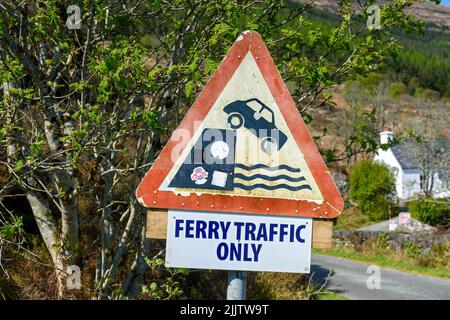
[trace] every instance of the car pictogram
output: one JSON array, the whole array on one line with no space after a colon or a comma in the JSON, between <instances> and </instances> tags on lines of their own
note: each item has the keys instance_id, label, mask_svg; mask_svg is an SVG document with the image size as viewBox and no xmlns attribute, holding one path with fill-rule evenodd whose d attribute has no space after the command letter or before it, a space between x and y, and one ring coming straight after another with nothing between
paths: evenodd
<instances>
[{"instance_id":1,"label":"car pictogram","mask_svg":"<svg viewBox=\"0 0 450 320\"><path fill-rule=\"evenodd\" d=\"M246 100L237 100L230 103L224 107L223 111L229 115L227 121L230 128L235 130L244 127L248 129L261 140L261 147L264 152L269 153L275 150L280 150L287 141L287 136L280 130L276 126L274 112L257 98L253 98Z\"/></svg>"}]
</instances>

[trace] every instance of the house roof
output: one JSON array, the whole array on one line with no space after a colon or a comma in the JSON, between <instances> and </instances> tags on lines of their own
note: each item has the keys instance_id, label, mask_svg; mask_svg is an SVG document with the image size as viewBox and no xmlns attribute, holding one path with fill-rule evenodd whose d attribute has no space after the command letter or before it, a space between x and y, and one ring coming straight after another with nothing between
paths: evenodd
<instances>
[{"instance_id":1,"label":"house roof","mask_svg":"<svg viewBox=\"0 0 450 320\"><path fill-rule=\"evenodd\" d=\"M418 168L418 161L417 159L411 151L411 149L416 148L417 148L417 142L412 140L408 140L410 141L405 141L395 145L391 147L391 149L394 154L400 165L403 169L413 169Z\"/></svg>"},{"instance_id":2,"label":"house roof","mask_svg":"<svg viewBox=\"0 0 450 320\"><path fill-rule=\"evenodd\" d=\"M418 159L414 156L414 152L411 152L411 150L418 147L418 142L414 139L409 139L405 141L391 147L392 152L393 152L400 165L403 169L416 169L419 167L418 163ZM450 140L447 140L445 144L446 153L450 154Z\"/></svg>"}]
</instances>

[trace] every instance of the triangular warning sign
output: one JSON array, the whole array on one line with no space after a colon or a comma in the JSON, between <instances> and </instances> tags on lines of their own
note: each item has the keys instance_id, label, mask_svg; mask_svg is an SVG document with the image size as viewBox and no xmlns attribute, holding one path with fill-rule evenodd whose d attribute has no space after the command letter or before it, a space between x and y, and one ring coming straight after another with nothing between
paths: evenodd
<instances>
[{"instance_id":1,"label":"triangular warning sign","mask_svg":"<svg viewBox=\"0 0 450 320\"><path fill-rule=\"evenodd\" d=\"M139 186L136 193L138 199L145 207L210 211L333 218L340 214L343 207L343 201L292 99L260 35L248 30L240 36L176 130Z\"/></svg>"}]
</instances>

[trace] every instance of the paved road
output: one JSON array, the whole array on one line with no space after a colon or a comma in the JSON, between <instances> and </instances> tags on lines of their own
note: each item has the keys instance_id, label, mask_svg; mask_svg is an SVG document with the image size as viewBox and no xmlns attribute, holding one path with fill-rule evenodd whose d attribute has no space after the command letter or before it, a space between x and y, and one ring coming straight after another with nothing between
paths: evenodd
<instances>
[{"instance_id":1,"label":"paved road","mask_svg":"<svg viewBox=\"0 0 450 320\"><path fill-rule=\"evenodd\" d=\"M389 220L386 220L384 221L357 229L359 231L374 231L389 232L389 224L390 224ZM397 223L396 218L394 222L393 220L393 223Z\"/></svg>"},{"instance_id":2,"label":"paved road","mask_svg":"<svg viewBox=\"0 0 450 320\"><path fill-rule=\"evenodd\" d=\"M426 276L414 275L390 269L380 268L380 289L368 289L367 282L368 278L373 276L373 272L368 273L368 264L353 261L341 258L318 254L313 254L311 264L311 272L314 281L320 284L326 283L328 289L352 299L384 300L398 299L421 300L450 300L450 280ZM372 277L369 283L373 288L376 284Z\"/></svg>"}]
</instances>

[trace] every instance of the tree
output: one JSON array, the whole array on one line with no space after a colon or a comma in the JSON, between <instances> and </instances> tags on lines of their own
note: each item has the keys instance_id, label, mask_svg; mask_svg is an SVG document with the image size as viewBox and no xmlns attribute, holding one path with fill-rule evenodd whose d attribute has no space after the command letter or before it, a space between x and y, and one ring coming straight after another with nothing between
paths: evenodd
<instances>
[{"instance_id":1,"label":"tree","mask_svg":"<svg viewBox=\"0 0 450 320\"><path fill-rule=\"evenodd\" d=\"M450 183L450 164L449 160L450 152L450 143L446 133L449 118L445 116L446 112L446 106L441 102L433 102L419 99L417 103L421 108L421 114L420 121L416 121L409 124L414 131L416 140L409 141L409 148L407 148L408 156L415 161L421 174L421 189L426 197L432 197L436 194L436 189L449 189ZM441 185L437 186L435 182L439 178Z\"/></svg>"},{"instance_id":2,"label":"tree","mask_svg":"<svg viewBox=\"0 0 450 320\"><path fill-rule=\"evenodd\" d=\"M362 211L364 213L368 214L371 219L375 221L385 219L389 217L389 213L392 207L395 194L395 179L393 174L389 168L384 164L368 160L361 160L352 167L349 180L349 194L351 199L355 201Z\"/></svg>"},{"instance_id":3,"label":"tree","mask_svg":"<svg viewBox=\"0 0 450 320\"><path fill-rule=\"evenodd\" d=\"M394 98L398 100L402 95L406 95L408 90L406 86L403 82L394 82L389 85L389 92L393 98Z\"/></svg>"},{"instance_id":4,"label":"tree","mask_svg":"<svg viewBox=\"0 0 450 320\"><path fill-rule=\"evenodd\" d=\"M347 167L349 167L358 161L358 155L376 151L379 146L378 136L381 130L390 123L395 122L396 115L392 111L391 105L392 101L388 92L388 88L385 81L376 75L370 75L370 78L350 81L345 84L344 96L347 104L339 112L338 116L339 121L334 124L335 135L341 150L334 155L334 160L347 160ZM397 142L392 140L392 144Z\"/></svg>"},{"instance_id":5,"label":"tree","mask_svg":"<svg viewBox=\"0 0 450 320\"><path fill-rule=\"evenodd\" d=\"M64 297L67 265L81 265L82 260L96 255L97 266L93 292L100 298L136 297L140 293L142 280L147 267L144 257L149 254L149 242L145 238L145 210L138 204L134 194L137 183L152 163L162 145L162 139L174 129L199 91L241 31L251 29L261 33L285 79L295 88L292 93L305 119L310 119L308 108L328 105L330 97L323 95L324 90L350 77L377 69L381 58L397 48L395 40L388 37L392 27L408 27L421 28L421 24L408 18L401 10L416 1L390 1L382 5L383 24L381 30L367 31L365 24L360 24L350 1L342 1L340 15L343 21L325 32L305 17L311 5L269 0L171 1L118 1L114 0L80 1L41 0L20 2L4 0L0 6L0 163L9 176L0 189L0 198L14 195L13 186L26 195L43 240L51 256L58 280L59 296ZM81 29L67 28L67 20L73 21L73 11L66 13L69 6L77 5L81 13ZM98 225L98 238L87 231L88 225ZM79 210L81 202L91 203L84 212ZM360 10L359 18L368 18L364 10Z\"/></svg>"}]
</instances>

